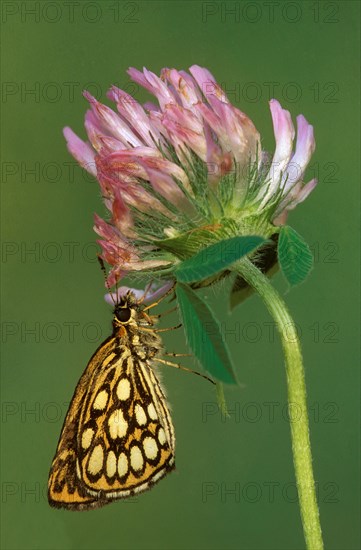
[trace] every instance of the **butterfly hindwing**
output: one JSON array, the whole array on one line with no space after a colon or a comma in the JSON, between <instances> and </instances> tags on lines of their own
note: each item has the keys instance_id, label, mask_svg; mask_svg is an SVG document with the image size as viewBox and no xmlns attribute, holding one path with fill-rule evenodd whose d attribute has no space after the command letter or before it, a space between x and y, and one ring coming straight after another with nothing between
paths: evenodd
<instances>
[{"instance_id":1,"label":"butterfly hindwing","mask_svg":"<svg viewBox=\"0 0 361 550\"><path fill-rule=\"evenodd\" d=\"M151 366L147 362L131 355L128 348L120 345L119 352L102 370L97 379L97 391L88 394L84 405L78 434L79 462L80 476L86 486L89 493L95 496L107 499L122 498L145 490L171 470L174 464L174 437L173 428L163 392Z\"/></svg>"},{"instance_id":2,"label":"butterfly hindwing","mask_svg":"<svg viewBox=\"0 0 361 550\"><path fill-rule=\"evenodd\" d=\"M48 495L49 503L53 506L77 510L92 508L103 505L88 493L82 481L77 474L77 466L78 454L77 437L82 407L86 400L86 396L94 383L98 370L104 359L113 353L115 338L110 338L103 343L94 354L77 385L65 419L55 456L50 471L48 486Z\"/></svg>"}]
</instances>

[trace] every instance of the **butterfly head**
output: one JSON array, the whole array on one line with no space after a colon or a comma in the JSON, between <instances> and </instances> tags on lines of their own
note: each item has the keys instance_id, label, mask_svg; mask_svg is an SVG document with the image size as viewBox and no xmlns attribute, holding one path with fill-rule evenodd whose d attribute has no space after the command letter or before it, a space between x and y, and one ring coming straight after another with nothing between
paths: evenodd
<instances>
[{"instance_id":1,"label":"butterfly head","mask_svg":"<svg viewBox=\"0 0 361 550\"><path fill-rule=\"evenodd\" d=\"M132 292L127 292L120 300L116 305L114 309L114 313L113 324L115 328L117 328L129 326L134 328L138 326L143 317L142 310L143 308L139 300L138 300Z\"/></svg>"}]
</instances>

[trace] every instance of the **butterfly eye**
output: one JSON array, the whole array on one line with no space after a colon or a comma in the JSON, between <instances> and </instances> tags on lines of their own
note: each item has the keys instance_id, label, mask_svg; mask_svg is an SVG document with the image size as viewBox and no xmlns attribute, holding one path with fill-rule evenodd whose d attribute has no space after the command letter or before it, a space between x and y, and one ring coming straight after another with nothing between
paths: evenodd
<instances>
[{"instance_id":1,"label":"butterfly eye","mask_svg":"<svg viewBox=\"0 0 361 550\"><path fill-rule=\"evenodd\" d=\"M128 308L119 308L121 309L117 309L115 313L118 320L123 323L128 322L131 316L131 310Z\"/></svg>"}]
</instances>

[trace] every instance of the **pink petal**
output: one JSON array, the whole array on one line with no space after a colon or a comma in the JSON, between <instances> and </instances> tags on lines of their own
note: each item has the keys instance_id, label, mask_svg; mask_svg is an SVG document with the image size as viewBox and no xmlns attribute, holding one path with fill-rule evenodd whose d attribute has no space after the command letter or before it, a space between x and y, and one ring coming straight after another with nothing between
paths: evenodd
<instances>
[{"instance_id":1,"label":"pink petal","mask_svg":"<svg viewBox=\"0 0 361 550\"><path fill-rule=\"evenodd\" d=\"M201 96L193 80L190 76L183 72L179 72L174 69L162 69L162 77L166 78L169 82L174 88L183 106L184 107L192 110L194 104L201 100Z\"/></svg>"},{"instance_id":2,"label":"pink petal","mask_svg":"<svg viewBox=\"0 0 361 550\"><path fill-rule=\"evenodd\" d=\"M255 160L257 154L257 150L260 149L260 140L259 135L252 122L242 113L231 105L220 102L216 97L213 102L215 109L213 110L203 103L198 103L195 107L202 115L204 119L210 126L218 138L219 143L225 153L232 153L236 162L240 169L251 161Z\"/></svg>"},{"instance_id":3,"label":"pink petal","mask_svg":"<svg viewBox=\"0 0 361 550\"><path fill-rule=\"evenodd\" d=\"M163 110L166 104L171 103L176 103L176 97L172 93L166 83L160 78L152 72L143 67L144 75L151 86L153 91L152 92L157 98L161 108Z\"/></svg>"},{"instance_id":4,"label":"pink petal","mask_svg":"<svg viewBox=\"0 0 361 550\"><path fill-rule=\"evenodd\" d=\"M281 107L280 103L273 98L270 102L270 107L272 118L276 143L276 149L272 161L270 170L266 179L270 182L267 191L262 200L261 207L263 206L276 191L279 187L281 182L281 177L285 170L290 160L292 152L293 142L295 132L290 113Z\"/></svg>"},{"instance_id":5,"label":"pink petal","mask_svg":"<svg viewBox=\"0 0 361 550\"><path fill-rule=\"evenodd\" d=\"M63 134L66 140L68 150L81 166L94 176L96 176L97 172L95 162L95 153L89 144L80 139L68 126L63 129Z\"/></svg>"},{"instance_id":6,"label":"pink petal","mask_svg":"<svg viewBox=\"0 0 361 550\"><path fill-rule=\"evenodd\" d=\"M143 67L143 73L134 68L129 68L128 73L132 79L146 89L151 93L156 96L159 102L162 111L166 104L171 103L176 103L176 100L174 96L170 91L167 86L160 78L150 71Z\"/></svg>"},{"instance_id":7,"label":"pink petal","mask_svg":"<svg viewBox=\"0 0 361 550\"><path fill-rule=\"evenodd\" d=\"M213 137L212 132L208 124L205 122L204 129L204 133L206 142L207 158L207 167L209 180L210 184L216 183L223 174L219 166L224 162L224 155L221 148L215 141Z\"/></svg>"},{"instance_id":8,"label":"pink petal","mask_svg":"<svg viewBox=\"0 0 361 550\"><path fill-rule=\"evenodd\" d=\"M176 219L175 215L170 212L161 202L148 192L141 186L136 178L129 176L132 164L128 163L128 171L121 169L120 165L112 167L107 157L103 158L98 157L97 161L98 179L104 194L109 197L113 202L118 192L121 193L121 196L126 205L135 207L142 212L148 212L151 210L158 212L171 219ZM147 177L146 171L139 163L135 162L133 167L133 171L140 170ZM117 226L121 220L115 219L114 222Z\"/></svg>"},{"instance_id":9,"label":"pink petal","mask_svg":"<svg viewBox=\"0 0 361 550\"><path fill-rule=\"evenodd\" d=\"M98 137L100 145L101 145L100 154L108 154L122 150L126 150L126 147L122 142L115 138L103 135L99 135Z\"/></svg>"},{"instance_id":10,"label":"pink petal","mask_svg":"<svg viewBox=\"0 0 361 550\"><path fill-rule=\"evenodd\" d=\"M152 111L161 112L159 106L158 106L153 103L149 101L143 104L144 109L146 109L148 111Z\"/></svg>"},{"instance_id":11,"label":"pink petal","mask_svg":"<svg viewBox=\"0 0 361 550\"><path fill-rule=\"evenodd\" d=\"M197 65L193 65L189 70L193 77L197 83L203 94L207 99L209 103L213 106L215 98L225 103L229 103L228 99L225 93L222 89L217 83L215 78L208 70Z\"/></svg>"},{"instance_id":12,"label":"pink petal","mask_svg":"<svg viewBox=\"0 0 361 550\"><path fill-rule=\"evenodd\" d=\"M310 180L307 184L303 185L299 192L297 194L294 200L293 200L289 209L293 209L307 198L317 185L318 181L315 177L314 179Z\"/></svg>"},{"instance_id":13,"label":"pink petal","mask_svg":"<svg viewBox=\"0 0 361 550\"><path fill-rule=\"evenodd\" d=\"M112 240L98 240L98 242L102 248L102 256L107 263L122 271L142 271L154 269L167 266L173 262L166 260L141 260L135 247L123 240L120 239L115 242Z\"/></svg>"},{"instance_id":14,"label":"pink petal","mask_svg":"<svg viewBox=\"0 0 361 550\"><path fill-rule=\"evenodd\" d=\"M276 226L280 226L285 225L288 217L289 211L286 209L285 209L272 220L272 223Z\"/></svg>"},{"instance_id":15,"label":"pink petal","mask_svg":"<svg viewBox=\"0 0 361 550\"><path fill-rule=\"evenodd\" d=\"M107 155L104 164L105 168L107 172L113 174L111 175L120 181L127 179L126 176L130 176L131 179L138 178L146 179L146 172L136 158L131 154L131 150L124 150L124 155L123 152L117 152Z\"/></svg>"},{"instance_id":16,"label":"pink petal","mask_svg":"<svg viewBox=\"0 0 361 550\"><path fill-rule=\"evenodd\" d=\"M113 86L108 93L109 98L116 102L118 110L124 119L132 126L134 131L141 137L144 143L153 148L154 144L161 138L159 132L152 126L148 117L141 105L131 96L125 92Z\"/></svg>"},{"instance_id":17,"label":"pink petal","mask_svg":"<svg viewBox=\"0 0 361 550\"><path fill-rule=\"evenodd\" d=\"M303 115L299 115L297 118L297 133L296 150L287 168L286 174L287 172L288 177L285 189L286 191L292 187L297 181L302 180L305 170L315 149L315 142L313 130L313 126L309 124Z\"/></svg>"},{"instance_id":18,"label":"pink petal","mask_svg":"<svg viewBox=\"0 0 361 550\"><path fill-rule=\"evenodd\" d=\"M113 110L97 101L93 96L87 92L84 92L84 96L90 103L95 115L110 134L114 136L127 146L138 146L143 145L140 139L138 139L128 126Z\"/></svg>"},{"instance_id":19,"label":"pink petal","mask_svg":"<svg viewBox=\"0 0 361 550\"><path fill-rule=\"evenodd\" d=\"M127 272L122 269L121 266L114 266L110 271L108 274L107 279L107 286L112 287L120 280L126 276Z\"/></svg>"},{"instance_id":20,"label":"pink petal","mask_svg":"<svg viewBox=\"0 0 361 550\"><path fill-rule=\"evenodd\" d=\"M101 218L96 214L94 214L94 223L95 221L94 229L97 234L102 237L106 239L111 240L118 239L118 234L114 228L103 219Z\"/></svg>"},{"instance_id":21,"label":"pink petal","mask_svg":"<svg viewBox=\"0 0 361 550\"><path fill-rule=\"evenodd\" d=\"M114 243L113 241L105 240L98 240L97 242L101 245L102 249L102 256L107 263L113 266L119 267L123 270L134 270L133 266L137 265L138 257L134 250L130 244L119 243Z\"/></svg>"},{"instance_id":22,"label":"pink petal","mask_svg":"<svg viewBox=\"0 0 361 550\"><path fill-rule=\"evenodd\" d=\"M206 152L206 143L202 124L196 116L192 112L177 105L167 105L162 120L163 125L167 130L171 140L175 146L181 146L182 142L192 149L202 160L206 161L207 157Z\"/></svg>"},{"instance_id":23,"label":"pink petal","mask_svg":"<svg viewBox=\"0 0 361 550\"><path fill-rule=\"evenodd\" d=\"M149 157L140 158L139 160L145 168L150 168L155 170L160 171L180 181L190 194L192 194L192 190L187 176L183 169L176 164L162 157ZM175 185L174 182L173 180L173 185Z\"/></svg>"},{"instance_id":24,"label":"pink petal","mask_svg":"<svg viewBox=\"0 0 361 550\"><path fill-rule=\"evenodd\" d=\"M286 167L290 159L292 152L293 141L295 133L290 113L286 110L282 108L279 102L274 99L270 101L270 108L273 122L275 139L276 141L276 147L273 159L274 169L274 176L277 180L277 177Z\"/></svg>"},{"instance_id":25,"label":"pink petal","mask_svg":"<svg viewBox=\"0 0 361 550\"><path fill-rule=\"evenodd\" d=\"M203 118L208 124L210 126L221 142L221 147L225 148L229 147L229 142L227 134L221 120L217 114L210 107L204 103L198 102L195 106L195 110L201 114Z\"/></svg>"},{"instance_id":26,"label":"pink petal","mask_svg":"<svg viewBox=\"0 0 361 550\"><path fill-rule=\"evenodd\" d=\"M134 232L130 236L128 233L128 228L132 229L132 226L129 220L130 213L126 211L126 205L122 213L121 222L123 223L120 223L116 226L107 222L101 218L96 214L94 216L94 229L97 234L108 241L123 247L127 247L129 242L129 237L134 238Z\"/></svg>"},{"instance_id":27,"label":"pink petal","mask_svg":"<svg viewBox=\"0 0 361 550\"><path fill-rule=\"evenodd\" d=\"M142 164L148 160L146 159L162 160L162 154L156 149L148 147L136 147L136 148L119 151L110 154L103 158L103 166L106 171L110 172L120 180L124 179L124 176L131 176L132 178L140 178L146 180L147 178L147 173Z\"/></svg>"},{"instance_id":28,"label":"pink petal","mask_svg":"<svg viewBox=\"0 0 361 550\"><path fill-rule=\"evenodd\" d=\"M117 291L113 293L105 295L105 301L111 305L114 305L114 303L119 303L120 301L129 291L133 293L138 300L142 300L143 304L149 304L155 302L171 289L174 284L171 280L159 287L155 284L152 284L149 289L149 285L144 289L138 289L130 287L124 286L119 287ZM145 294L145 298L143 298Z\"/></svg>"},{"instance_id":29,"label":"pink petal","mask_svg":"<svg viewBox=\"0 0 361 550\"><path fill-rule=\"evenodd\" d=\"M127 70L128 74L133 81L139 84L146 89L151 93L153 93L151 85L149 83L142 72L135 68L131 67Z\"/></svg>"},{"instance_id":30,"label":"pink petal","mask_svg":"<svg viewBox=\"0 0 361 550\"><path fill-rule=\"evenodd\" d=\"M121 150L125 148L125 146L122 142L115 138L107 134L100 123L99 119L95 116L93 110L87 110L85 117L85 127L90 141L98 153L101 151L110 152Z\"/></svg>"},{"instance_id":31,"label":"pink petal","mask_svg":"<svg viewBox=\"0 0 361 550\"><path fill-rule=\"evenodd\" d=\"M310 194L317 185L317 179L315 178L303 185L299 182L295 185L287 195L282 203L280 204L273 222L276 225L285 225L289 211L295 209L297 205L304 201Z\"/></svg>"},{"instance_id":32,"label":"pink petal","mask_svg":"<svg viewBox=\"0 0 361 550\"><path fill-rule=\"evenodd\" d=\"M175 182L171 176L165 172L165 171L153 168L149 163L144 163L144 167L146 170L148 178L154 190L159 193L172 204L176 206L181 211L185 211L190 215L196 215L193 206L189 201L180 188Z\"/></svg>"}]
</instances>

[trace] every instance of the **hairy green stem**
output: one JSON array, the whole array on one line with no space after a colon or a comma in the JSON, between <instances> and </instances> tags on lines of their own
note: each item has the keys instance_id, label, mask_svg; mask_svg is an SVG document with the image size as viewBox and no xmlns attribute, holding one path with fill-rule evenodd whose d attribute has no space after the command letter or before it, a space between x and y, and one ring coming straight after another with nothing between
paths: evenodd
<instances>
[{"instance_id":1,"label":"hairy green stem","mask_svg":"<svg viewBox=\"0 0 361 550\"><path fill-rule=\"evenodd\" d=\"M223 418L226 418L230 416L228 412L227 406L225 398L223 384L220 382L216 382L216 389L217 401L219 409Z\"/></svg>"},{"instance_id":2,"label":"hairy green stem","mask_svg":"<svg viewBox=\"0 0 361 550\"><path fill-rule=\"evenodd\" d=\"M250 285L261 297L276 323L281 338L285 359L288 393L288 403L291 432L293 457L300 507L301 516L306 544L308 550L323 550L323 545L312 465L311 447L310 443L305 380L301 349L295 325L284 302L272 285L267 277L260 272L248 259L243 259L232 266ZM297 412L297 419L291 417L296 408Z\"/></svg>"}]
</instances>

